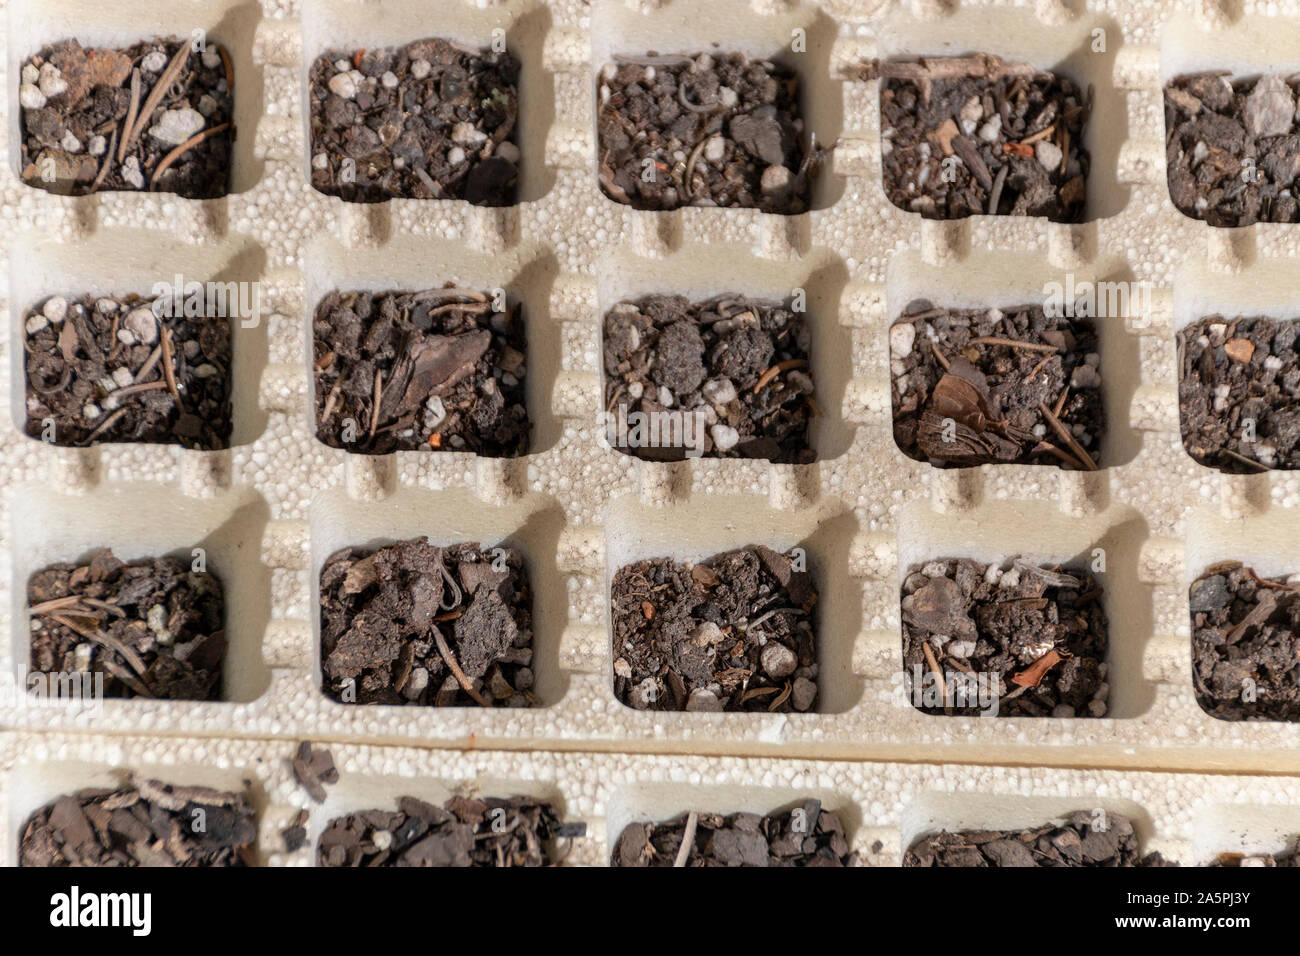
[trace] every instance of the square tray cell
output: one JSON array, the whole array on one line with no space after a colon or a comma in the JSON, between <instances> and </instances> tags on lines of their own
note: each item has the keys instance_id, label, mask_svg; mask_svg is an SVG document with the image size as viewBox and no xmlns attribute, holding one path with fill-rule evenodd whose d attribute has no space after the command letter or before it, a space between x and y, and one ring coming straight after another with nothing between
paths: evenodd
<instances>
[{"instance_id":1,"label":"square tray cell","mask_svg":"<svg viewBox=\"0 0 1300 956\"><path fill-rule=\"evenodd\" d=\"M518 88L521 64L503 45L472 50L443 38L425 38L397 47L327 49L312 61L307 78L311 119L311 183L317 191L355 202L380 202L396 198L427 199L463 199L474 205L502 206L514 204L521 154L515 140L520 107Z\"/></svg>"},{"instance_id":2,"label":"square tray cell","mask_svg":"<svg viewBox=\"0 0 1300 956\"><path fill-rule=\"evenodd\" d=\"M49 45L26 59L21 68L19 98L23 138L21 148L22 180L28 184L54 192L81 195L106 190L164 191L194 200L224 196L229 190L233 138L233 65L229 53L217 43L197 50L190 37L159 37L121 49L84 47L73 38Z\"/></svg>"},{"instance_id":3,"label":"square tray cell","mask_svg":"<svg viewBox=\"0 0 1300 956\"><path fill-rule=\"evenodd\" d=\"M1300 207L1291 185L1300 171L1300 129L1296 122L1296 72L1300 67L1300 45L1297 20L1253 12L1234 18L1234 22L1209 31L1187 11L1171 15L1161 34L1161 69L1168 196L1179 213L1217 227L1238 227L1260 222L1300 222Z\"/></svg>"},{"instance_id":4,"label":"square tray cell","mask_svg":"<svg viewBox=\"0 0 1300 956\"><path fill-rule=\"evenodd\" d=\"M958 219L977 214L1045 217L1053 221L1078 222L1084 217L1091 161L1085 138L1090 100L1070 76L985 54L882 62L880 91L884 189L890 201L899 208L934 219Z\"/></svg>"},{"instance_id":5,"label":"square tray cell","mask_svg":"<svg viewBox=\"0 0 1300 956\"><path fill-rule=\"evenodd\" d=\"M103 681L103 696L199 700L219 699L221 674L226 648L223 587L215 573L195 570L194 562L167 555L122 563L106 548L80 563L65 562L36 570L28 580L27 592L31 634L29 685L38 676L49 683L63 676L82 674Z\"/></svg>"},{"instance_id":6,"label":"square tray cell","mask_svg":"<svg viewBox=\"0 0 1300 956\"><path fill-rule=\"evenodd\" d=\"M1097 329L1091 317L1048 316L1040 303L1002 309L947 309L923 300L911 304L889 329L895 442L907 456L939 466L965 466L989 463L1051 464L1074 470L1095 470L1100 464L1100 449L1106 435Z\"/></svg>"},{"instance_id":7,"label":"square tray cell","mask_svg":"<svg viewBox=\"0 0 1300 956\"><path fill-rule=\"evenodd\" d=\"M1297 341L1300 320L1280 320L1260 315L1210 315L1182 327L1177 333L1180 419L1183 447L1196 462L1226 473L1256 474L1275 469L1292 470L1300 466L1300 411L1294 399L1300 388Z\"/></svg>"},{"instance_id":8,"label":"square tray cell","mask_svg":"<svg viewBox=\"0 0 1300 956\"><path fill-rule=\"evenodd\" d=\"M224 658L218 658L218 677L210 695L189 694L181 682L169 708L196 708L195 697L242 703L258 700L271 682L262 655L262 639L270 614L270 580L260 562L246 553L249 543L259 541L267 520L265 502L246 489L227 492L209 499L191 499L156 485L137 483L129 485L105 484L82 496L65 497L33 483L17 487L10 497L10 536L26 543L20 560L14 560L8 643L14 686L27 687L33 647L40 651L42 642L33 643L32 623L46 624L46 617L32 618L27 584L40 569L61 563L86 564L99 551L109 546L117 559L132 563L156 557L172 558L184 572L203 571L220 582L217 608L205 603L206 611L224 622ZM170 626L141 608L154 601L151 595L134 607L123 606L126 616L103 628L114 636L122 634L149 664L154 662L147 650L149 638L135 629ZM99 701L99 707L127 725L148 699L138 692L129 699ZM93 619L79 617L74 607L61 615L89 634ZM210 639L183 652L207 656L216 650ZM195 621L188 629L184 642L192 641L201 629ZM95 647L92 662L106 653L104 647ZM119 654L112 658L137 677ZM106 681L105 689L113 694L113 682ZM169 603L167 622L174 616ZM96 643L82 633L85 643ZM165 660L153 666L165 669Z\"/></svg>"},{"instance_id":9,"label":"square tray cell","mask_svg":"<svg viewBox=\"0 0 1300 956\"><path fill-rule=\"evenodd\" d=\"M609 445L625 453L650 460L679 460L693 456L755 458L803 464L814 459L809 432L816 408L810 362L810 334L804 314L783 303L728 293L695 303L684 296L652 295L617 303L605 314L603 328L606 428Z\"/></svg>"},{"instance_id":10,"label":"square tray cell","mask_svg":"<svg viewBox=\"0 0 1300 956\"><path fill-rule=\"evenodd\" d=\"M528 706L534 702L532 594L522 552L511 547L480 548L477 544L457 543L441 547L420 538L372 549L346 548L327 557L320 575L321 650L324 694L341 703L440 706Z\"/></svg>"},{"instance_id":11,"label":"square tray cell","mask_svg":"<svg viewBox=\"0 0 1300 956\"><path fill-rule=\"evenodd\" d=\"M316 307L314 326L314 360L317 436L325 444L362 453L383 454L400 450L459 450L490 457L513 457L526 452L530 431L525 386L527 355L521 303L506 301L506 295L448 287L414 292L330 292Z\"/></svg>"},{"instance_id":12,"label":"square tray cell","mask_svg":"<svg viewBox=\"0 0 1300 956\"><path fill-rule=\"evenodd\" d=\"M191 314L168 297L150 299L131 295L55 295L33 305L23 316L27 435L53 444L77 447L106 442L176 444L209 451L229 447L232 428L232 337L230 320L215 314Z\"/></svg>"},{"instance_id":13,"label":"square tray cell","mask_svg":"<svg viewBox=\"0 0 1300 956\"><path fill-rule=\"evenodd\" d=\"M33 188L60 193L157 192L195 200L215 199L249 190L260 179L265 160L255 153L255 132L263 110L263 63L254 61L254 35L264 11L249 0L198 0L178 6L161 6L153 0L125 0L109 5L93 0L13 0L7 4L7 77L9 162L17 178ZM59 74L36 65L36 57L48 58Z\"/></svg>"},{"instance_id":14,"label":"square tray cell","mask_svg":"<svg viewBox=\"0 0 1300 956\"><path fill-rule=\"evenodd\" d=\"M8 865L37 865L30 859L23 859L22 836L32 817L62 798L85 791L99 792L134 791L182 828L202 822L207 832L196 841L182 840L187 847L201 852L185 863L175 863L171 848L175 839L161 850L154 849L155 839L147 846L131 845L130 835L140 833L132 822L118 815L115 845L132 858L118 865L139 866L202 865L237 866L260 866L258 819L268 803L261 774L241 767L216 768L211 766L142 764L129 766L78 760L26 761L14 767L9 779L8 812L12 858ZM58 819L65 831L78 829L82 822L66 805ZM81 865L107 865L91 855L87 854ZM91 810L92 825L98 812ZM206 853L208 862L197 862ZM128 803L129 797L114 802Z\"/></svg>"}]
</instances>

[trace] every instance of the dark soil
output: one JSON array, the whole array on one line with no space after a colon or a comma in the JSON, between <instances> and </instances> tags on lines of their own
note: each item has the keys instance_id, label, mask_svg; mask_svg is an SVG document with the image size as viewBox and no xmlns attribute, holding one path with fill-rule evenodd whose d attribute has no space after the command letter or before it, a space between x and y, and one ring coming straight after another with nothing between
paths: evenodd
<instances>
[{"instance_id":1,"label":"dark soil","mask_svg":"<svg viewBox=\"0 0 1300 956\"><path fill-rule=\"evenodd\" d=\"M533 694L532 595L521 551L507 546L481 549L476 543L437 548L422 537L372 550L348 547L326 559L320 581L322 689L329 698L343 703L439 706L531 706L538 702Z\"/></svg>"},{"instance_id":2,"label":"dark soil","mask_svg":"<svg viewBox=\"0 0 1300 956\"><path fill-rule=\"evenodd\" d=\"M917 840L906 852L903 863L904 867L1165 867L1178 865L1165 861L1157 852L1143 856L1132 823L1120 814L1079 811L1067 815L1063 821L1024 830L972 830L936 833Z\"/></svg>"},{"instance_id":3,"label":"dark soil","mask_svg":"<svg viewBox=\"0 0 1300 956\"><path fill-rule=\"evenodd\" d=\"M311 121L311 181L315 190L353 202L380 202L396 198L427 199L462 199L476 205L501 206L514 204L521 152L513 140L519 112L519 62L512 53L465 49L443 39L430 38L396 48L328 52L315 59L309 74Z\"/></svg>"},{"instance_id":4,"label":"dark soil","mask_svg":"<svg viewBox=\"0 0 1300 956\"><path fill-rule=\"evenodd\" d=\"M492 295L449 287L418 292L330 292L317 307L314 325L314 372L318 440L330 446L368 454L384 454L401 450L469 451L482 456L513 457L527 452L530 426L525 393L526 339L520 303L506 302L504 311L495 311Z\"/></svg>"},{"instance_id":5,"label":"dark soil","mask_svg":"<svg viewBox=\"0 0 1300 956\"><path fill-rule=\"evenodd\" d=\"M202 787L173 785L139 778L117 789L88 789L59 798L33 814L22 829L20 865L27 867L72 866L119 867L236 867L257 865L253 845L257 837L256 813L244 795Z\"/></svg>"},{"instance_id":6,"label":"dark soil","mask_svg":"<svg viewBox=\"0 0 1300 956\"><path fill-rule=\"evenodd\" d=\"M694 811L664 823L639 822L628 825L619 837L610 864L617 867L841 867L858 865L858 854L851 852L837 813L823 809L819 800L810 799L794 810L765 816L753 813L719 814ZM689 830L691 834L687 857L677 862Z\"/></svg>"},{"instance_id":7,"label":"dark soil","mask_svg":"<svg viewBox=\"0 0 1300 956\"><path fill-rule=\"evenodd\" d=\"M190 570L189 564L173 556L122 563L107 549L96 552L85 564L55 564L31 575L26 592L31 623L30 674L102 673L105 697L214 700L221 698L222 666L226 650L223 586L215 574Z\"/></svg>"},{"instance_id":8,"label":"dark soil","mask_svg":"<svg viewBox=\"0 0 1300 956\"><path fill-rule=\"evenodd\" d=\"M1215 314L1191 324L1178 332L1180 422L1184 448L1195 461L1227 473L1258 473L1272 469L1289 470L1300 468L1300 356L1295 345L1300 323L1256 316L1227 318Z\"/></svg>"},{"instance_id":9,"label":"dark soil","mask_svg":"<svg viewBox=\"0 0 1300 956\"><path fill-rule=\"evenodd\" d=\"M1232 81L1224 71L1177 76L1166 85L1164 93L1168 189L1174 205L1185 215L1222 227L1246 226L1258 222L1295 222L1300 220L1300 209L1292 185L1300 171L1300 130L1295 126L1297 78L1274 74Z\"/></svg>"},{"instance_id":10,"label":"dark soil","mask_svg":"<svg viewBox=\"0 0 1300 956\"><path fill-rule=\"evenodd\" d=\"M231 387L232 344L229 320L217 317L157 317L152 300L132 295L121 297L85 297L71 301L55 295L25 313L26 434L63 447L114 442L176 444L192 449L211 450L229 447L232 426Z\"/></svg>"},{"instance_id":11,"label":"dark soil","mask_svg":"<svg viewBox=\"0 0 1300 956\"><path fill-rule=\"evenodd\" d=\"M1192 624L1193 674L1198 703L1211 716L1227 720L1300 720L1300 580L1288 584L1286 578L1264 579L1236 561L1212 566L1191 585L1189 595Z\"/></svg>"},{"instance_id":12,"label":"dark soil","mask_svg":"<svg viewBox=\"0 0 1300 956\"><path fill-rule=\"evenodd\" d=\"M817 410L809 361L810 336L805 316L779 303L753 300L730 293L696 304L681 296L653 295L615 305L604 318L603 352L609 444L625 453L649 460L678 460L695 456L763 459L788 463L807 463L816 457L810 443L811 420ZM657 423L661 438L656 442L648 429ZM647 423L639 433L635 426L639 418ZM662 439L675 433L677 441Z\"/></svg>"},{"instance_id":13,"label":"dark soil","mask_svg":"<svg viewBox=\"0 0 1300 956\"><path fill-rule=\"evenodd\" d=\"M617 202L646 210L669 210L685 206L743 207L781 214L797 214L807 210L820 153L806 132L801 114L798 73L788 67L766 60L751 60L738 53L701 53L692 56L650 54L644 57L620 57L603 68L598 84L598 179L605 195Z\"/></svg>"},{"instance_id":14,"label":"dark soil","mask_svg":"<svg viewBox=\"0 0 1300 956\"><path fill-rule=\"evenodd\" d=\"M331 751L324 748L314 748L309 741L301 741L291 762L292 769L296 780L316 803L323 803L328 795L324 786L338 783L339 775Z\"/></svg>"},{"instance_id":15,"label":"dark soil","mask_svg":"<svg viewBox=\"0 0 1300 956\"><path fill-rule=\"evenodd\" d=\"M84 48L74 39L47 46L24 63L20 95L22 107L22 179L26 184L56 193L78 195L111 190L170 192L191 200L225 196L230 190L234 79L230 57L222 46L210 45L202 52L194 52L190 39L156 38L124 49Z\"/></svg>"},{"instance_id":16,"label":"dark soil","mask_svg":"<svg viewBox=\"0 0 1300 956\"><path fill-rule=\"evenodd\" d=\"M1046 217L1052 221L1075 222L1083 220L1090 157L1082 142L1091 104L1091 91L1085 96L1070 78L985 54L954 58L929 58L914 62L881 62L880 83L884 189L890 201L900 208L932 219L958 219L978 214Z\"/></svg>"},{"instance_id":17,"label":"dark soil","mask_svg":"<svg viewBox=\"0 0 1300 956\"><path fill-rule=\"evenodd\" d=\"M963 467L989 463L1048 464L1071 470L1095 470L1101 463L1100 449L1106 426L1096 326L1091 318L1048 317L1040 306L1024 306L1010 309L948 310L919 299L909 305L890 333L894 433L897 446L910 457L940 467Z\"/></svg>"},{"instance_id":18,"label":"dark soil","mask_svg":"<svg viewBox=\"0 0 1300 956\"><path fill-rule=\"evenodd\" d=\"M813 710L817 694L818 667L813 613L818 595L800 549L785 555L761 546L748 546L693 565L664 558L641 561L618 569L612 584L614 669L614 692L622 703L640 710L741 711L782 712Z\"/></svg>"},{"instance_id":19,"label":"dark soil","mask_svg":"<svg viewBox=\"0 0 1300 956\"><path fill-rule=\"evenodd\" d=\"M1000 717L1098 717L1106 715L1109 690L1107 675L1108 624L1101 600L1102 587L1087 571L1038 566L1018 558L1005 567L964 559L942 559L911 566L902 586L904 684L912 704L928 714L975 715L986 713Z\"/></svg>"},{"instance_id":20,"label":"dark soil","mask_svg":"<svg viewBox=\"0 0 1300 956\"><path fill-rule=\"evenodd\" d=\"M455 796L440 807L406 795L398 800L398 811L368 810L332 819L317 843L317 864L328 867L546 867L559 863L552 844L558 839L580 836L586 831L583 824L563 824L553 805L526 797L475 799Z\"/></svg>"}]
</instances>

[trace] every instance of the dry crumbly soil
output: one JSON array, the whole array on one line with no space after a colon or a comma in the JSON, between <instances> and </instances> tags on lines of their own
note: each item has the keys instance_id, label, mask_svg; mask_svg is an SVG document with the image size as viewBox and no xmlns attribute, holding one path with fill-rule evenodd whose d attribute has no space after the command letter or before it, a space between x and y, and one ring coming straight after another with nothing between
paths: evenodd
<instances>
[{"instance_id":1,"label":"dry crumbly soil","mask_svg":"<svg viewBox=\"0 0 1300 956\"><path fill-rule=\"evenodd\" d=\"M343 703L427 706L533 706L532 595L522 553L513 547L484 548L468 543L439 548L423 537L371 550L347 547L326 559L320 578L322 689L329 698Z\"/></svg>"},{"instance_id":2,"label":"dry crumbly soil","mask_svg":"<svg viewBox=\"0 0 1300 956\"><path fill-rule=\"evenodd\" d=\"M1178 331L1180 425L1184 448L1196 462L1226 473L1253 474L1272 469L1300 468L1300 357L1296 344L1300 323L1259 316L1230 318L1218 315L1203 318Z\"/></svg>"},{"instance_id":3,"label":"dry crumbly soil","mask_svg":"<svg viewBox=\"0 0 1300 956\"><path fill-rule=\"evenodd\" d=\"M932 834L916 840L907 851L902 864L906 867L1151 867L1172 866L1157 853L1142 855L1139 841L1130 820L1119 814L1078 810L1066 816L1063 821L1023 830L970 830Z\"/></svg>"},{"instance_id":4,"label":"dry crumbly soil","mask_svg":"<svg viewBox=\"0 0 1300 956\"><path fill-rule=\"evenodd\" d=\"M1263 578L1241 563L1230 562L1212 566L1191 584L1189 591L1192 630L1193 676L1198 703L1210 715L1224 720L1300 720L1300 582L1285 578Z\"/></svg>"},{"instance_id":5,"label":"dry crumbly soil","mask_svg":"<svg viewBox=\"0 0 1300 956\"><path fill-rule=\"evenodd\" d=\"M770 60L752 60L739 53L710 52L693 55L655 55L619 58L602 69L597 92L598 175L603 193L614 201L640 209L667 210L688 206L756 208L768 213L797 214L809 208L811 179L817 172L819 153L805 129L799 106L799 81L796 71Z\"/></svg>"},{"instance_id":6,"label":"dry crumbly soil","mask_svg":"<svg viewBox=\"0 0 1300 956\"><path fill-rule=\"evenodd\" d=\"M664 823L644 822L629 824L620 835L612 855L612 867L841 867L858 865L858 853L851 852L838 814L822 808L819 800L811 799L790 811L762 816L755 813L720 814L694 811ZM683 857L682 846L689 847Z\"/></svg>"},{"instance_id":7,"label":"dry crumbly soil","mask_svg":"<svg viewBox=\"0 0 1300 956\"><path fill-rule=\"evenodd\" d=\"M1297 222L1300 213L1293 182L1300 173L1300 131L1296 122L1296 78L1275 74L1236 80L1219 71L1177 76L1166 85L1164 92L1168 192L1175 206L1185 215L1219 227L1239 227L1261 222Z\"/></svg>"},{"instance_id":8,"label":"dry crumbly soil","mask_svg":"<svg viewBox=\"0 0 1300 956\"><path fill-rule=\"evenodd\" d=\"M724 294L703 302L692 302L684 296L652 295L616 305L605 315L603 333L604 388L610 445L621 451L650 460L679 460L689 457L755 458L787 463L806 463L816 459L809 432L816 409L809 358L810 338L806 317L780 303L754 300L739 294ZM636 432L638 416L647 422L679 421L680 441L653 443L652 432ZM671 433L661 423L660 435Z\"/></svg>"},{"instance_id":9,"label":"dry crumbly soil","mask_svg":"<svg viewBox=\"0 0 1300 956\"><path fill-rule=\"evenodd\" d=\"M172 556L123 563L106 549L96 552L86 564L59 563L33 573L27 584L28 613L31 619L30 674L62 675L79 673L102 681L105 697L187 700L216 700L221 698L222 668L226 650L224 589L214 573L192 571L188 563Z\"/></svg>"},{"instance_id":10,"label":"dry crumbly soil","mask_svg":"<svg viewBox=\"0 0 1300 956\"><path fill-rule=\"evenodd\" d=\"M1046 464L1073 470L1094 470L1103 464L1101 452L1106 426L1097 326L1092 318L1047 315L1042 307L1028 305L1004 309L946 309L921 300L911 303L890 331L894 442L909 457L941 467L962 467L988 463Z\"/></svg>"},{"instance_id":11,"label":"dry crumbly soil","mask_svg":"<svg viewBox=\"0 0 1300 956\"><path fill-rule=\"evenodd\" d=\"M311 181L315 190L353 202L381 202L396 198L429 199L461 199L475 205L503 206L515 203L521 153L515 141L519 109L519 61L510 51L470 50L437 37L402 46L363 50L333 50L319 56L311 66L309 78L311 121Z\"/></svg>"},{"instance_id":12,"label":"dry crumbly soil","mask_svg":"<svg viewBox=\"0 0 1300 956\"><path fill-rule=\"evenodd\" d=\"M762 546L748 546L693 565L664 558L637 562L619 569L612 584L614 691L620 702L641 710L805 712L815 708L818 672L814 615L818 595L804 557L795 551L785 555Z\"/></svg>"},{"instance_id":13,"label":"dry crumbly soil","mask_svg":"<svg viewBox=\"0 0 1300 956\"><path fill-rule=\"evenodd\" d=\"M966 559L941 559L910 567L902 585L902 603L904 680L910 702L919 709L933 714L1011 717L1100 717L1106 715L1109 690L1107 679L1108 623L1102 603L1102 587L1088 571L1040 566L1018 558L1005 567Z\"/></svg>"},{"instance_id":14,"label":"dry crumbly soil","mask_svg":"<svg viewBox=\"0 0 1300 956\"><path fill-rule=\"evenodd\" d=\"M332 819L317 842L317 865L328 867L540 867L556 865L552 844L556 838L576 831L561 823L555 806L528 797L494 798L452 797L441 808L410 796L399 797L397 811L367 810Z\"/></svg>"},{"instance_id":15,"label":"dry crumbly soil","mask_svg":"<svg viewBox=\"0 0 1300 956\"><path fill-rule=\"evenodd\" d=\"M137 779L117 789L89 789L57 798L30 816L21 833L20 867L73 866L116 867L237 867L257 865L253 846L257 836L256 814L245 795L202 787L171 785L155 780Z\"/></svg>"},{"instance_id":16,"label":"dry crumbly soil","mask_svg":"<svg viewBox=\"0 0 1300 956\"><path fill-rule=\"evenodd\" d=\"M234 77L229 53L217 44L196 52L189 38L152 39L124 49L84 48L73 39L45 47L23 64L19 96L22 130L22 178L28 185L63 194L80 195L109 190L163 191L189 199L210 199L226 195L230 189L234 104Z\"/></svg>"},{"instance_id":17,"label":"dry crumbly soil","mask_svg":"<svg viewBox=\"0 0 1300 956\"><path fill-rule=\"evenodd\" d=\"M191 316L136 295L77 298L50 297L24 314L27 435L58 445L77 446L113 442L175 444L201 451L228 448L233 428L230 320L214 316Z\"/></svg>"},{"instance_id":18,"label":"dry crumbly soil","mask_svg":"<svg viewBox=\"0 0 1300 956\"><path fill-rule=\"evenodd\" d=\"M1077 222L1084 218L1090 156L1083 143L1091 101L1070 78L985 54L879 63L884 188L891 204L932 219L957 219L980 214L1046 217L1052 221Z\"/></svg>"},{"instance_id":19,"label":"dry crumbly soil","mask_svg":"<svg viewBox=\"0 0 1300 956\"><path fill-rule=\"evenodd\" d=\"M314 326L314 363L317 439L328 445L364 454L386 454L401 450L468 451L480 456L513 457L527 452L530 430L525 385L527 348L521 303L510 301L498 311L496 301L487 293L450 287L413 292L330 292L316 308Z\"/></svg>"}]
</instances>

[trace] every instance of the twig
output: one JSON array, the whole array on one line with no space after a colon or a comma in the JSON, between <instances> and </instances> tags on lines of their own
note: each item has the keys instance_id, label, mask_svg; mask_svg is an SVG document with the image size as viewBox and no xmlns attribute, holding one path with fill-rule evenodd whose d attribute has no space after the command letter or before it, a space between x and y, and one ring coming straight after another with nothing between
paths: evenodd
<instances>
[{"instance_id":1,"label":"twig","mask_svg":"<svg viewBox=\"0 0 1300 956\"><path fill-rule=\"evenodd\" d=\"M135 651L130 648L119 640L106 633L99 631L93 631L82 627L63 615L53 614L51 619L72 631L119 654L141 677L147 671L147 667Z\"/></svg>"},{"instance_id":2,"label":"twig","mask_svg":"<svg viewBox=\"0 0 1300 956\"><path fill-rule=\"evenodd\" d=\"M935 655L927 638L922 643L922 647L924 655L931 670L936 676L940 691L941 699L947 701L948 697L946 687L946 683Z\"/></svg>"},{"instance_id":3,"label":"twig","mask_svg":"<svg viewBox=\"0 0 1300 956\"><path fill-rule=\"evenodd\" d=\"M685 867L689 859L690 851L693 846L698 824L698 812L691 811L687 818L681 844L674 860L673 867L678 868Z\"/></svg>"},{"instance_id":4,"label":"twig","mask_svg":"<svg viewBox=\"0 0 1300 956\"><path fill-rule=\"evenodd\" d=\"M474 687L457 662L453 654L439 630L436 626L432 631L438 650L460 685L472 699L482 706L491 707L491 703Z\"/></svg>"},{"instance_id":5,"label":"twig","mask_svg":"<svg viewBox=\"0 0 1300 956\"><path fill-rule=\"evenodd\" d=\"M227 122L200 132L172 150L163 158L155 169L150 180L150 189L154 188L162 175L183 154L205 140L230 128L230 123Z\"/></svg>"},{"instance_id":6,"label":"twig","mask_svg":"<svg viewBox=\"0 0 1300 956\"><path fill-rule=\"evenodd\" d=\"M373 440L377 428L380 414L380 406L383 384L383 370L377 368L375 372L373 397L371 414L369 426L369 438Z\"/></svg>"},{"instance_id":7,"label":"twig","mask_svg":"<svg viewBox=\"0 0 1300 956\"><path fill-rule=\"evenodd\" d=\"M103 419L98 426L89 433L82 441L83 444L88 444L93 441L119 420L128 411L124 406L114 411Z\"/></svg>"},{"instance_id":8,"label":"twig","mask_svg":"<svg viewBox=\"0 0 1300 956\"><path fill-rule=\"evenodd\" d=\"M92 193L96 191L106 178L113 161L118 141L118 130L114 128L108 148L105 153L105 157L104 162L100 169L89 190Z\"/></svg>"},{"instance_id":9,"label":"twig","mask_svg":"<svg viewBox=\"0 0 1300 956\"><path fill-rule=\"evenodd\" d=\"M123 163L129 144L129 134L134 125L139 111L141 78L140 69L137 67L133 69L131 87L131 98L125 121L121 129L122 135L117 144L117 159L119 163ZM115 130L115 136L119 131Z\"/></svg>"},{"instance_id":10,"label":"twig","mask_svg":"<svg viewBox=\"0 0 1300 956\"><path fill-rule=\"evenodd\" d=\"M772 366L764 372L752 390L755 394L778 375L785 371L801 367L807 364L805 359L789 359Z\"/></svg>"},{"instance_id":11,"label":"twig","mask_svg":"<svg viewBox=\"0 0 1300 956\"><path fill-rule=\"evenodd\" d=\"M1096 471L1098 466L1088 453L1048 407L1045 402L1040 402L1040 408L1048 423L1056 433L1066 444L1069 449L1083 464L1087 470Z\"/></svg>"},{"instance_id":12,"label":"twig","mask_svg":"<svg viewBox=\"0 0 1300 956\"><path fill-rule=\"evenodd\" d=\"M946 371L950 370L951 366L950 362L942 355L934 342L930 342L930 346L936 358Z\"/></svg>"},{"instance_id":13,"label":"twig","mask_svg":"<svg viewBox=\"0 0 1300 956\"><path fill-rule=\"evenodd\" d=\"M984 336L970 339L968 344L977 345L997 345L1036 351L1055 353L1060 351L1054 346L1043 343L1026 342L997 336Z\"/></svg>"},{"instance_id":14,"label":"twig","mask_svg":"<svg viewBox=\"0 0 1300 956\"><path fill-rule=\"evenodd\" d=\"M176 382L173 367L173 352L171 344L171 330L160 324L160 342L162 353L163 370L167 386L178 406L181 407L181 397Z\"/></svg>"},{"instance_id":15,"label":"twig","mask_svg":"<svg viewBox=\"0 0 1300 956\"><path fill-rule=\"evenodd\" d=\"M190 54L189 42L182 41L180 47L149 94L135 119L134 126L129 129L123 140L125 150L138 135L170 88Z\"/></svg>"}]
</instances>

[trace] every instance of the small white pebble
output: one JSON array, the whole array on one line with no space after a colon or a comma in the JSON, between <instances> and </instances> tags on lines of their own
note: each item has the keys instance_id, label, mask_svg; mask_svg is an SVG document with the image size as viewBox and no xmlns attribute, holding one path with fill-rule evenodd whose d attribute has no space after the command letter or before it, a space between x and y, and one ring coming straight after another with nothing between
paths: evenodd
<instances>
[{"instance_id":1,"label":"small white pebble","mask_svg":"<svg viewBox=\"0 0 1300 956\"><path fill-rule=\"evenodd\" d=\"M132 372L127 368L123 366L115 369L112 373L112 377L115 384L120 388L124 388L134 383L134 377Z\"/></svg>"},{"instance_id":2,"label":"small white pebble","mask_svg":"<svg viewBox=\"0 0 1300 956\"><path fill-rule=\"evenodd\" d=\"M54 296L47 300L42 308L42 312L49 321L54 324L59 324L65 319L68 309L68 304L66 299L61 296Z\"/></svg>"},{"instance_id":3,"label":"small white pebble","mask_svg":"<svg viewBox=\"0 0 1300 956\"><path fill-rule=\"evenodd\" d=\"M423 59L417 59L411 62L410 71L412 77L418 80L422 79L428 76L431 71L431 64L427 61Z\"/></svg>"},{"instance_id":4,"label":"small white pebble","mask_svg":"<svg viewBox=\"0 0 1300 956\"><path fill-rule=\"evenodd\" d=\"M355 97L357 90L357 84L349 73L340 72L331 78L328 83L328 87L331 93L344 99L351 99Z\"/></svg>"},{"instance_id":5,"label":"small white pebble","mask_svg":"<svg viewBox=\"0 0 1300 956\"><path fill-rule=\"evenodd\" d=\"M29 335L34 334L48 327L50 322L43 314L36 314L29 317L26 322L26 331Z\"/></svg>"},{"instance_id":6,"label":"small white pebble","mask_svg":"<svg viewBox=\"0 0 1300 956\"><path fill-rule=\"evenodd\" d=\"M385 88L390 89L396 88L398 85L398 77L391 71L385 71L381 77L381 83Z\"/></svg>"},{"instance_id":7,"label":"small white pebble","mask_svg":"<svg viewBox=\"0 0 1300 956\"><path fill-rule=\"evenodd\" d=\"M159 73L165 69L169 61L168 56L161 50L151 52L142 59L141 64L141 68L148 72L155 73Z\"/></svg>"},{"instance_id":8,"label":"small white pebble","mask_svg":"<svg viewBox=\"0 0 1300 956\"><path fill-rule=\"evenodd\" d=\"M45 107L47 101L45 96L35 84L25 83L20 88L20 105L26 109L40 109Z\"/></svg>"},{"instance_id":9,"label":"small white pebble","mask_svg":"<svg viewBox=\"0 0 1300 956\"><path fill-rule=\"evenodd\" d=\"M720 423L712 426L709 433L718 451L725 452L735 448L739 441L740 436L737 430L729 426Z\"/></svg>"}]
</instances>

